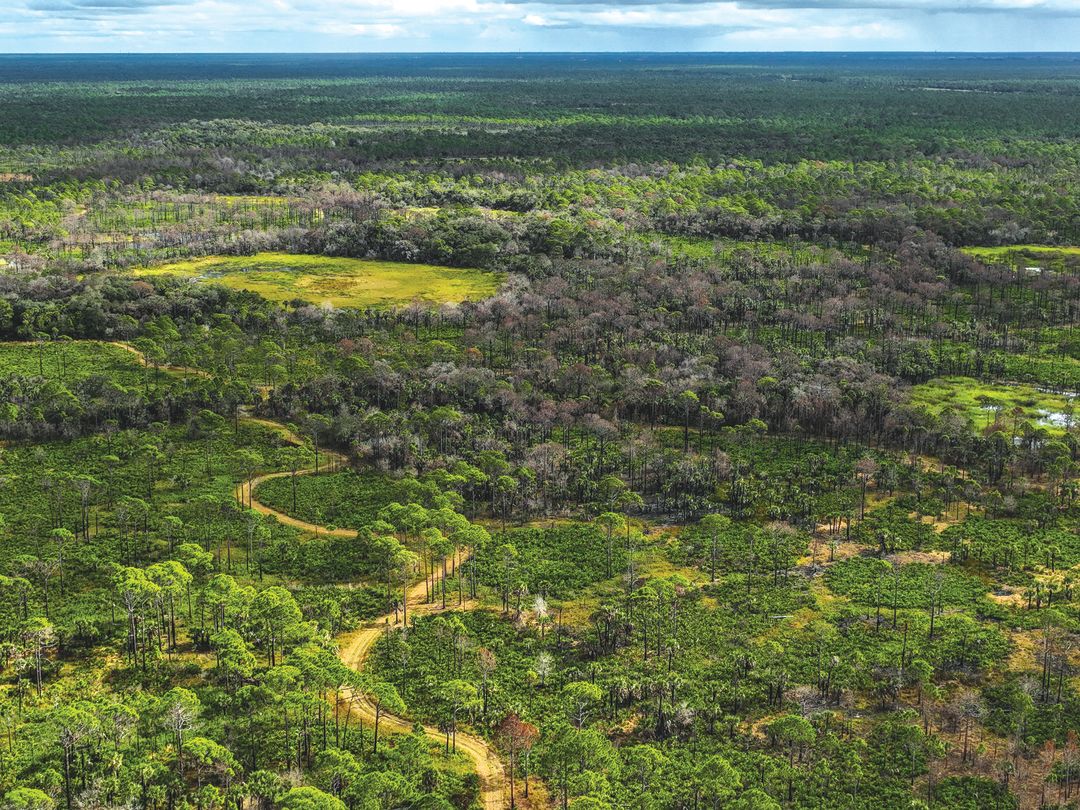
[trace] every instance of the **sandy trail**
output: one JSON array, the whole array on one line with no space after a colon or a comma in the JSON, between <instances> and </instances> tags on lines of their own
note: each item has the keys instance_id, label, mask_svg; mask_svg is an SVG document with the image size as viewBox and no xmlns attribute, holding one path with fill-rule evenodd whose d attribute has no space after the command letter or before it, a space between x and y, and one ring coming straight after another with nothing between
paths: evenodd
<instances>
[{"instance_id":1,"label":"sandy trail","mask_svg":"<svg viewBox=\"0 0 1080 810\"><path fill-rule=\"evenodd\" d=\"M456 738L457 750L471 758L481 783L481 802L485 810L501 810L507 806L504 792L505 776L502 764L488 743L480 737L458 731ZM392 613L377 618L355 631L342 637L338 656L349 667L358 671L362 669L376 641L388 630L401 625ZM438 602L426 603L425 582L420 582L410 588L407 594L409 615L426 615L441 611ZM373 725L375 721L375 708L366 695L354 690L350 696L352 709L368 723ZM380 733L384 730L407 733L412 731L413 722L383 712L380 716ZM429 737L441 742L445 739L444 734L434 727L425 725L424 730Z\"/></svg>"},{"instance_id":2,"label":"sandy trail","mask_svg":"<svg viewBox=\"0 0 1080 810\"><path fill-rule=\"evenodd\" d=\"M456 737L456 748L472 760L481 783L481 799L484 810L502 810L508 805L504 794L505 776L503 767L496 753L486 741L474 735L459 732ZM259 501L255 495L260 483L292 475L286 471L260 475L238 485L234 493L237 500L264 515L274 516L279 522L308 533L341 537L356 537L357 531L347 529L323 527L292 517ZM341 639L338 655L345 664L356 671L362 670L379 635L400 624L391 613L375 619ZM410 613L424 615L441 611L438 602L427 603L425 582L419 582L408 590L406 599ZM287 443L305 447L306 443L297 433L281 423L245 415L243 421L262 425L277 432ZM373 726L375 721L375 707L365 694L354 691L349 695L352 710ZM407 733L412 731L413 723L404 718L382 712L379 719L380 731ZM331 469L347 462L342 454L323 449L319 456L327 462L320 469ZM208 373L200 369L162 365L163 370L175 373L207 377ZM113 345L131 352L149 366L146 356L133 345L114 341ZM436 728L424 725L424 732L441 743L445 736ZM296 475L315 475L315 469L297 470Z\"/></svg>"},{"instance_id":3,"label":"sandy trail","mask_svg":"<svg viewBox=\"0 0 1080 810\"><path fill-rule=\"evenodd\" d=\"M503 810L507 804L504 794L505 777L501 762L492 747L480 737L459 732L456 741L457 749L472 760L481 783L482 806L487 810ZM392 612L373 620L341 638L338 654L343 663L357 671L363 668L374 645L382 633L400 625ZM291 472L276 472L255 477L237 486L235 494L238 501L251 504L251 508L262 514L274 516L279 522L309 533L353 538L358 533L349 529L330 529L289 516L260 502L254 494L260 484L268 480L289 476ZM442 610L438 602L426 602L426 584L422 581L409 588L406 596L409 614L426 615ZM375 707L364 693L353 691L349 694L351 709L364 721L373 727L375 720ZM413 723L407 719L381 712L379 719L380 731L407 733L412 731ZM289 443L304 446L304 440L293 431L277 422L245 416L246 421L260 424L275 430ZM328 467L345 463L345 456L325 450L319 454L329 462ZM444 740L444 734L434 727L424 725L424 732L439 743ZM297 470L297 475L314 475L315 469Z\"/></svg>"},{"instance_id":4,"label":"sandy trail","mask_svg":"<svg viewBox=\"0 0 1080 810\"><path fill-rule=\"evenodd\" d=\"M195 376L207 378L212 376L209 372L197 368L160 363L156 366L160 371L186 376ZM133 354L147 367L151 367L154 365L141 350L131 344L120 341L108 341L106 344L125 350Z\"/></svg>"},{"instance_id":5,"label":"sandy trail","mask_svg":"<svg viewBox=\"0 0 1080 810\"><path fill-rule=\"evenodd\" d=\"M323 527L291 516L277 510L261 502L254 495L260 485L266 481L291 476L291 472L286 471L259 475L237 486L234 497L242 504L250 504L250 508L264 515L274 516L280 523L313 534L340 537L355 537L358 533L351 529ZM253 417L243 417L244 421L265 426L274 430L287 442L299 446L304 446L305 442L298 434L280 423ZM330 470L345 463L346 459L343 455L323 449L320 453L320 472ZM315 469L303 469L296 472L298 476L315 474Z\"/></svg>"}]
</instances>

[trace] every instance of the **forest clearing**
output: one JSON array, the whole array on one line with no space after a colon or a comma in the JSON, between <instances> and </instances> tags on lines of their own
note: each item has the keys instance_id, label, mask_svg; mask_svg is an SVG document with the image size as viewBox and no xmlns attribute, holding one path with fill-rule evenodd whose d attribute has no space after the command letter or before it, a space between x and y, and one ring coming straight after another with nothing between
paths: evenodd
<instances>
[{"instance_id":1,"label":"forest clearing","mask_svg":"<svg viewBox=\"0 0 1080 810\"><path fill-rule=\"evenodd\" d=\"M299 299L311 304L341 307L387 306L402 305L418 300L439 304L486 297L496 292L499 281L497 275L478 271L427 265L281 253L259 253L252 256L211 257L134 270L134 275L139 278L165 276L217 283L233 289L256 293L269 300L285 302Z\"/></svg>"}]
</instances>

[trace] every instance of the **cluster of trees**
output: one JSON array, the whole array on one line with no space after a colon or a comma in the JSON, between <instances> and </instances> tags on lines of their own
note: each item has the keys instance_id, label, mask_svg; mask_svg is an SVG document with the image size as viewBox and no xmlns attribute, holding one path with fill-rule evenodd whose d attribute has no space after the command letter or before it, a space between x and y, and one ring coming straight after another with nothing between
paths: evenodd
<instances>
[{"instance_id":1,"label":"cluster of trees","mask_svg":"<svg viewBox=\"0 0 1080 810\"><path fill-rule=\"evenodd\" d=\"M125 431L69 442L8 450L4 472L17 471L17 484L2 497L19 531L4 550L0 594L0 675L5 683L0 706L6 729L0 776L5 806L43 808L134 803L157 808L172 806L231 807L246 800L284 807L387 806L426 801L439 806L469 807L480 787L453 763L434 757L421 736L388 748L378 746L377 730L351 717L348 703L354 691L388 696L387 708L400 707L391 688L347 668L338 658L331 639L358 620L388 609L381 587L346 589L311 588L335 576L390 581L404 586L422 559L431 576L431 596L454 548L480 542L484 533L452 510L393 505L384 511L386 520L333 547L297 542L296 534L232 499L232 485L282 453L264 427L252 425L235 434L221 418L204 411L190 430ZM45 469L35 477L31 465L76 464L81 455L84 471ZM421 558L406 549L397 536L422 549Z\"/></svg>"},{"instance_id":2,"label":"cluster of trees","mask_svg":"<svg viewBox=\"0 0 1080 810\"><path fill-rule=\"evenodd\" d=\"M1068 391L1079 378L1077 262L1058 256L1034 273L1039 252L981 259L957 247L1077 240L1075 64L864 61L801 56L732 68L681 56L571 63L501 60L431 58L397 64L394 78L364 59L166 66L153 92L115 81L128 67L89 60L87 84L3 84L0 161L21 169L0 179L0 620L0 806L39 809L137 805L155 810L473 808L483 788L457 744L465 731L501 754L510 795L571 810L913 806L1015 808L1019 796L1069 803L1077 786L1080 700L1075 689L1078 429L1070 409L1043 423L991 408L977 425L958 407L916 407L909 388L947 374ZM265 250L416 261L505 272L504 287L488 300L339 310L299 299L280 304L211 284L123 274L130 266L215 253L243 255ZM334 638L370 617L395 617L360 674L337 658ZM390 740L353 708L359 694L386 713L429 724ZM235 81L236 70L260 77L290 69L321 81Z\"/></svg>"},{"instance_id":3,"label":"cluster of trees","mask_svg":"<svg viewBox=\"0 0 1080 810\"><path fill-rule=\"evenodd\" d=\"M484 730L515 762L524 781L540 775L558 804L621 807L646 792L660 807L682 807L701 802L751 807L811 806L818 802L907 806L916 782L920 799L932 804L960 793L983 806L1016 807L1008 782L1048 738L1067 741L1074 709L1044 685L1057 683L1056 674L1043 678L1043 686L1001 686L988 678L1009 652L1000 630L943 607L964 604L983 593L968 576L948 570L944 583L931 566L892 566L882 561L857 558L846 568L830 568L829 585L854 601L838 615L802 626L786 625L779 613L808 609L805 580L789 572L804 546L780 525L763 531L713 515L694 526L690 545L715 550L719 573L697 586L680 575L662 578L629 574L612 578L619 596L603 600L584 623L569 618L582 594L605 577L605 543L592 541L560 555L556 550L571 528L514 530L481 548L477 558L500 601L486 611L423 618L379 644L374 671L395 683L408 704L446 732L448 748L460 723ZM537 545L595 571L593 582L579 579L569 592L533 576L529 554ZM941 775L943 769L965 769L985 757L984 724L1011 741L999 780L961 782ZM1046 628L1047 672L1064 667L1062 627ZM869 734L859 731L850 711L864 695L881 713ZM942 685L958 677L986 688L955 695ZM765 718L758 736L746 718ZM614 520L597 520L600 536ZM635 533L633 546L638 553L643 539Z\"/></svg>"}]
</instances>

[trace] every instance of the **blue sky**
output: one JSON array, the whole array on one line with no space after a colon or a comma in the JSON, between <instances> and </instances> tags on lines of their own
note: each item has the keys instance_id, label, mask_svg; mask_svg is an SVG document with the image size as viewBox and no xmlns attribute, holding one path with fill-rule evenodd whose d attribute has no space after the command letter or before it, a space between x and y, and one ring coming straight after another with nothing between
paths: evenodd
<instances>
[{"instance_id":1,"label":"blue sky","mask_svg":"<svg viewBox=\"0 0 1080 810\"><path fill-rule=\"evenodd\" d=\"M309 51L472 51L739 50L1030 50L1069 51L1080 48L1080 0L697 0L594 0L588 3L565 0L0 0L0 52Z\"/></svg>"}]
</instances>

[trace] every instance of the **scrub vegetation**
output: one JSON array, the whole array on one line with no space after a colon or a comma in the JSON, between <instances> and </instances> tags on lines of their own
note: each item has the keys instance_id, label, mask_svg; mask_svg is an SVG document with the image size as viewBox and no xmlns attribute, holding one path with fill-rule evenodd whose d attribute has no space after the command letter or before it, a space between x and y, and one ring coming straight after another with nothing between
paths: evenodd
<instances>
[{"instance_id":1,"label":"scrub vegetation","mask_svg":"<svg viewBox=\"0 0 1080 810\"><path fill-rule=\"evenodd\" d=\"M1071 56L681 55L11 57L0 60L0 704L0 807L4 810L502 810L1069 808L1080 799L1080 432L1072 411L1079 387L1080 65Z\"/></svg>"}]
</instances>

